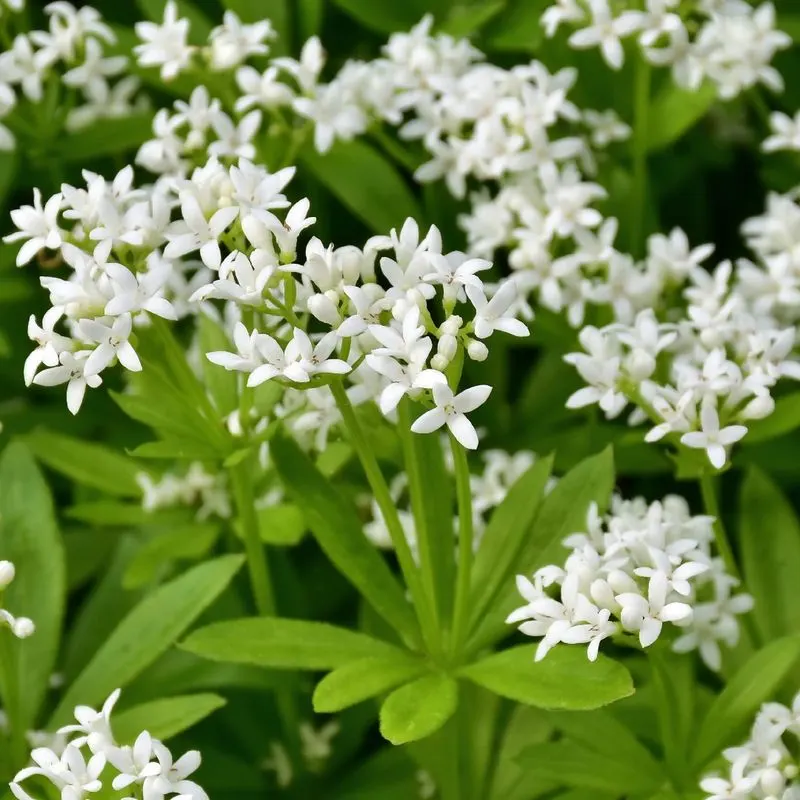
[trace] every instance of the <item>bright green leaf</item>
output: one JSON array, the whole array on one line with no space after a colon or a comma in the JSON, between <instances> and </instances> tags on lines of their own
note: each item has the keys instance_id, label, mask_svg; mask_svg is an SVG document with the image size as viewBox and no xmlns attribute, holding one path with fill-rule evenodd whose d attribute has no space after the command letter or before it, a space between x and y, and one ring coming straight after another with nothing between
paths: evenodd
<instances>
[{"instance_id":1,"label":"bright green leaf","mask_svg":"<svg viewBox=\"0 0 800 800\"><path fill-rule=\"evenodd\" d=\"M325 0L298 0L298 24L301 41L305 41L312 36L318 35L322 26L323 18L325 10Z\"/></svg>"},{"instance_id":2,"label":"bright green leaf","mask_svg":"<svg viewBox=\"0 0 800 800\"><path fill-rule=\"evenodd\" d=\"M726 685L709 710L700 729L694 751L694 766L699 771L711 759L718 755L725 746L739 740L752 722L752 717L762 703L773 697L779 687L800 658L800 635L793 635L771 642L753 655Z\"/></svg>"},{"instance_id":3,"label":"bright green leaf","mask_svg":"<svg viewBox=\"0 0 800 800\"><path fill-rule=\"evenodd\" d=\"M192 512L188 507L147 511L141 505L129 503L102 500L97 502L81 503L67 508L64 513L64 517L98 526L121 527L134 527L148 525L174 525L187 523L191 520Z\"/></svg>"},{"instance_id":4,"label":"bright green leaf","mask_svg":"<svg viewBox=\"0 0 800 800\"><path fill-rule=\"evenodd\" d=\"M501 587L512 580L511 576L526 536L530 531L540 506L551 472L553 456L537 461L511 488L502 503L493 512L475 558L472 575L472 619L474 624L481 620Z\"/></svg>"},{"instance_id":5,"label":"bright green leaf","mask_svg":"<svg viewBox=\"0 0 800 800\"><path fill-rule=\"evenodd\" d=\"M4 705L12 724L25 731L33 728L55 666L59 645L66 590L66 575L64 547L56 524L51 496L44 479L28 448L20 443L11 443L0 457L0 558L15 562L17 572L15 580L3 593L3 606L16 615L32 618L36 626L35 635L21 641L9 636L7 631L0 630L6 645L0 654L0 674L3 678Z\"/></svg>"},{"instance_id":6,"label":"bright green leaf","mask_svg":"<svg viewBox=\"0 0 800 800\"><path fill-rule=\"evenodd\" d=\"M374 656L391 657L404 653L390 644L363 634L323 623L291 619L269 618L247 618L216 623L195 631L181 644L182 648L196 655L216 661L250 664L277 669L298 669L319 670L334 669L355 660Z\"/></svg>"},{"instance_id":7,"label":"bright green leaf","mask_svg":"<svg viewBox=\"0 0 800 800\"><path fill-rule=\"evenodd\" d=\"M258 509L259 537L264 543L282 546L292 546L298 544L307 530L303 514L299 508L292 504L283 503Z\"/></svg>"},{"instance_id":8,"label":"bright green leaf","mask_svg":"<svg viewBox=\"0 0 800 800\"><path fill-rule=\"evenodd\" d=\"M777 398L774 411L764 419L756 420L748 423L748 433L742 444L746 446L776 438L792 431L800 427L800 392L795 392Z\"/></svg>"},{"instance_id":9,"label":"bright green leaf","mask_svg":"<svg viewBox=\"0 0 800 800\"><path fill-rule=\"evenodd\" d=\"M372 147L362 141L337 142L327 154L320 155L310 147L305 149L301 157L306 166L342 203L376 233L388 233L393 226L399 228L408 216L421 222L422 216L418 203L403 178L391 163ZM367 0L371 5L375 0Z\"/></svg>"},{"instance_id":10,"label":"bright green leaf","mask_svg":"<svg viewBox=\"0 0 800 800\"><path fill-rule=\"evenodd\" d=\"M217 408L223 415L227 416L237 408L239 399L237 374L212 363L206 358L202 358L203 377ZM230 350L231 345L229 339L221 325L215 320L206 314L199 314L199 334L200 346L202 353Z\"/></svg>"},{"instance_id":11,"label":"bright green leaf","mask_svg":"<svg viewBox=\"0 0 800 800\"><path fill-rule=\"evenodd\" d=\"M567 646L554 648L542 661L534 662L535 645L519 645L495 654L462 669L459 674L503 697L546 709L586 710L598 708L630 695L634 690L631 676L623 665L600 654L595 662L589 662L584 648Z\"/></svg>"},{"instance_id":12,"label":"bright green leaf","mask_svg":"<svg viewBox=\"0 0 800 800\"><path fill-rule=\"evenodd\" d=\"M421 660L399 655L395 657L370 657L347 663L329 674L317 685L313 697L314 709L316 713L335 713L415 679L426 672L426 667Z\"/></svg>"},{"instance_id":13,"label":"bright green leaf","mask_svg":"<svg viewBox=\"0 0 800 800\"><path fill-rule=\"evenodd\" d=\"M740 517L741 521L740 538L745 585L755 601L753 615L762 634L769 640L800 631L800 605L797 601L797 586L800 575L800 522L787 498L765 473L753 467L749 469L741 488Z\"/></svg>"},{"instance_id":14,"label":"bright green leaf","mask_svg":"<svg viewBox=\"0 0 800 800\"><path fill-rule=\"evenodd\" d=\"M154 738L164 741L190 728L226 704L225 699L218 695L210 693L179 696L161 699L141 704L114 714L113 725L115 737L121 744L132 744L141 731L147 730Z\"/></svg>"},{"instance_id":15,"label":"bright green leaf","mask_svg":"<svg viewBox=\"0 0 800 800\"><path fill-rule=\"evenodd\" d=\"M549 0L510 0L504 11L491 20L483 32L483 47L488 50L504 51L535 52L543 41L544 31L540 23L543 11L549 4Z\"/></svg>"},{"instance_id":16,"label":"bright green leaf","mask_svg":"<svg viewBox=\"0 0 800 800\"><path fill-rule=\"evenodd\" d=\"M376 0L333 0L333 2L362 25L380 33L388 34L409 29L419 21L420 15L412 2L408 0L401 2L380 2Z\"/></svg>"},{"instance_id":17,"label":"bright green leaf","mask_svg":"<svg viewBox=\"0 0 800 800\"><path fill-rule=\"evenodd\" d=\"M87 127L72 133L61 136L58 141L58 157L64 162L84 163L105 156L115 155L136 150L139 146L152 137L152 127L153 113L148 111L134 113L125 117L100 120Z\"/></svg>"},{"instance_id":18,"label":"bright green leaf","mask_svg":"<svg viewBox=\"0 0 800 800\"><path fill-rule=\"evenodd\" d=\"M698 90L692 91L680 88L671 81L665 81L664 87L658 95L652 99L648 121L648 150L653 151L663 149L679 138L706 114L717 98L717 87L710 81L705 82Z\"/></svg>"},{"instance_id":19,"label":"bright green leaf","mask_svg":"<svg viewBox=\"0 0 800 800\"><path fill-rule=\"evenodd\" d=\"M120 623L67 691L53 715L50 727L61 725L69 720L74 705L101 703L116 687L124 687L169 648L223 591L243 564L243 557L233 554L201 564L155 590L137 605Z\"/></svg>"},{"instance_id":20,"label":"bright green leaf","mask_svg":"<svg viewBox=\"0 0 800 800\"><path fill-rule=\"evenodd\" d=\"M144 443L129 452L133 458L159 460L210 461L219 459L220 451L205 440L193 439L179 439L170 437L160 441Z\"/></svg>"},{"instance_id":21,"label":"bright green leaf","mask_svg":"<svg viewBox=\"0 0 800 800\"><path fill-rule=\"evenodd\" d=\"M134 461L124 455L102 445L88 442L45 429L37 429L23 438L25 442L39 461L50 468L81 484L95 488L111 495L125 497L140 497L142 492L137 482L137 474L141 471Z\"/></svg>"},{"instance_id":22,"label":"bright green leaf","mask_svg":"<svg viewBox=\"0 0 800 800\"><path fill-rule=\"evenodd\" d=\"M294 441L284 437L278 437L271 443L271 454L280 477L294 501L304 514L307 524L327 556L346 578L354 585L381 616L408 639L416 637L417 624L411 607L400 585L381 556L367 540L360 520L353 506L344 499L320 473Z\"/></svg>"},{"instance_id":23,"label":"bright green leaf","mask_svg":"<svg viewBox=\"0 0 800 800\"><path fill-rule=\"evenodd\" d=\"M473 34L485 25L493 18L497 16L506 6L505 0L490 0L479 4L455 5L450 11L440 30L455 37L465 37Z\"/></svg>"},{"instance_id":24,"label":"bright green leaf","mask_svg":"<svg viewBox=\"0 0 800 800\"><path fill-rule=\"evenodd\" d=\"M445 675L430 675L403 686L389 695L381 706L380 715L380 731L384 738L397 746L422 739L434 733L442 727L456 710L458 702L458 686L455 680Z\"/></svg>"}]
</instances>

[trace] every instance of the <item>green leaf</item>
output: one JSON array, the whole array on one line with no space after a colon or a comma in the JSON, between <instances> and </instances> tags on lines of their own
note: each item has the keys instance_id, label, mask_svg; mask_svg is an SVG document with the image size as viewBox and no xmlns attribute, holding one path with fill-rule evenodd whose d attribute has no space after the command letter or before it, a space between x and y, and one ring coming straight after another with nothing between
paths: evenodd
<instances>
[{"instance_id":1,"label":"green leaf","mask_svg":"<svg viewBox=\"0 0 800 800\"><path fill-rule=\"evenodd\" d=\"M340 667L321 680L314 691L313 700L315 713L335 713L415 679L426 672L426 665L420 660L398 654L396 658L382 657L369 657L350 662Z\"/></svg>"},{"instance_id":2,"label":"green leaf","mask_svg":"<svg viewBox=\"0 0 800 800\"><path fill-rule=\"evenodd\" d=\"M258 509L259 537L264 543L282 546L294 546L300 542L307 529L303 514L299 508L292 504L283 503Z\"/></svg>"},{"instance_id":3,"label":"green leaf","mask_svg":"<svg viewBox=\"0 0 800 800\"><path fill-rule=\"evenodd\" d=\"M319 155L309 146L301 155L301 159L312 173L352 212L376 233L388 233L392 227L400 227L407 218L422 219L421 209L406 182L394 166L375 149L362 141L337 142L327 154ZM368 0L371 5L375 0Z\"/></svg>"},{"instance_id":4,"label":"green leaf","mask_svg":"<svg viewBox=\"0 0 800 800\"><path fill-rule=\"evenodd\" d=\"M455 712L458 704L458 686L455 680L445 675L429 675L399 688L387 697L380 709L380 731L384 738L397 746L425 738L440 729Z\"/></svg>"},{"instance_id":5,"label":"green leaf","mask_svg":"<svg viewBox=\"0 0 800 800\"><path fill-rule=\"evenodd\" d=\"M88 523L95 526L122 527L133 527L149 525L175 525L187 523L191 520L192 510L187 507L181 508L146 511L141 505L122 502L100 500L95 502L81 503L67 508L64 512L64 516L70 519Z\"/></svg>"},{"instance_id":6,"label":"green leaf","mask_svg":"<svg viewBox=\"0 0 800 800\"><path fill-rule=\"evenodd\" d=\"M552 781L557 784L611 793L615 797L649 793L657 789L659 774L648 774L638 763L612 758L576 741L563 740L556 742L540 743L524 749L516 758L528 777L534 775L541 780Z\"/></svg>"},{"instance_id":7,"label":"green leaf","mask_svg":"<svg viewBox=\"0 0 800 800\"><path fill-rule=\"evenodd\" d=\"M64 547L56 524L50 492L28 448L17 442L9 445L0 458L0 557L12 561L17 569L15 580L3 593L2 605L15 615L28 617L35 621L36 630L33 636L22 641L12 639L4 629L0 631L7 644L0 655L0 673L3 677L3 694L5 709L13 725L19 730L28 730L34 727L37 713L45 696L58 654L66 589L66 575Z\"/></svg>"},{"instance_id":8,"label":"green leaf","mask_svg":"<svg viewBox=\"0 0 800 800\"><path fill-rule=\"evenodd\" d=\"M632 694L634 690L631 676L623 665L600 654L595 662L589 662L584 648L566 646L554 648L542 661L534 662L535 645L519 645L492 655L460 670L459 674L501 696L544 709L588 710L598 708Z\"/></svg>"},{"instance_id":9,"label":"green leaf","mask_svg":"<svg viewBox=\"0 0 800 800\"><path fill-rule=\"evenodd\" d=\"M478 4L457 5L452 7L446 19L440 28L441 31L455 37L466 37L476 32L506 8L506 0L489 0Z\"/></svg>"},{"instance_id":10,"label":"green leaf","mask_svg":"<svg viewBox=\"0 0 800 800\"><path fill-rule=\"evenodd\" d=\"M353 506L342 497L320 473L294 441L284 437L276 437L272 442L270 451L280 478L294 501L304 514L307 524L327 556L339 570L359 591L378 613L407 639L412 640L416 637L418 628L414 614L402 588L382 557L365 537L361 522Z\"/></svg>"},{"instance_id":11,"label":"green leaf","mask_svg":"<svg viewBox=\"0 0 800 800\"><path fill-rule=\"evenodd\" d=\"M227 416L237 408L239 399L237 373L227 370L211 363L205 356L202 360L203 377L213 400L217 408L223 415ZM206 353L223 350L229 350L231 346L229 339L221 325L206 314L199 314L199 337L201 352Z\"/></svg>"},{"instance_id":12,"label":"green leaf","mask_svg":"<svg viewBox=\"0 0 800 800\"><path fill-rule=\"evenodd\" d=\"M409 29L419 21L421 15L410 0L401 3L395 2L380 2L376 0L333 0L334 4L350 15L362 25L379 33L388 34Z\"/></svg>"},{"instance_id":13,"label":"green leaf","mask_svg":"<svg viewBox=\"0 0 800 800\"><path fill-rule=\"evenodd\" d=\"M193 632L180 646L187 651L211 660L232 663L242 663L278 669L298 669L319 670L334 669L355 660L376 656L391 658L404 653L391 645L367 635L324 623L275 618L246 618L216 623Z\"/></svg>"},{"instance_id":14,"label":"green leaf","mask_svg":"<svg viewBox=\"0 0 800 800\"><path fill-rule=\"evenodd\" d=\"M324 0L299 0L298 5L298 26L301 40L304 41L313 36L319 34L323 20L325 8Z\"/></svg>"},{"instance_id":15,"label":"green leaf","mask_svg":"<svg viewBox=\"0 0 800 800\"><path fill-rule=\"evenodd\" d=\"M122 744L132 744L138 735L146 729L157 740L165 741L190 728L226 704L226 700L221 696L211 693L203 693L165 698L141 704L114 714L113 727L115 738Z\"/></svg>"},{"instance_id":16,"label":"green leaf","mask_svg":"<svg viewBox=\"0 0 800 800\"><path fill-rule=\"evenodd\" d=\"M790 13L783 14L779 12L777 18L776 27L785 32L796 42L800 42L800 14Z\"/></svg>"},{"instance_id":17,"label":"green leaf","mask_svg":"<svg viewBox=\"0 0 800 800\"><path fill-rule=\"evenodd\" d=\"M53 715L50 727L62 726L70 717L74 706L80 704L90 705L101 702L117 687L124 687L167 650L223 591L243 564L243 556L231 555L210 561L196 567L157 589L140 602L119 624L65 694Z\"/></svg>"},{"instance_id":18,"label":"green leaf","mask_svg":"<svg viewBox=\"0 0 800 800\"><path fill-rule=\"evenodd\" d=\"M601 510L607 505L614 485L614 472L613 451L609 446L604 451L581 462L562 478L542 502L531 531L514 563L514 567L520 574L528 574L545 564L563 560L562 541L568 535L583 528L590 505L595 502ZM513 609L522 603L513 581L509 580L499 594L495 606L497 613L486 616L470 641L473 647L482 647L492 643L510 631L504 620Z\"/></svg>"},{"instance_id":19,"label":"green leaf","mask_svg":"<svg viewBox=\"0 0 800 800\"><path fill-rule=\"evenodd\" d=\"M135 476L141 471L133 460L104 446L81 440L46 429L37 429L22 438L38 460L55 471L83 485L93 487L113 496L130 497L140 497L142 493Z\"/></svg>"},{"instance_id":20,"label":"green leaf","mask_svg":"<svg viewBox=\"0 0 800 800\"><path fill-rule=\"evenodd\" d=\"M163 440L145 443L132 450L130 454L133 458L160 460L212 461L220 458L220 451L205 440L191 439L179 439L168 437Z\"/></svg>"},{"instance_id":21,"label":"green leaf","mask_svg":"<svg viewBox=\"0 0 800 800\"><path fill-rule=\"evenodd\" d=\"M717 91L713 82L707 81L696 91L691 91L680 88L671 81L665 81L664 87L651 101L648 122L648 150L653 151L663 149L678 139L706 114L717 98Z\"/></svg>"},{"instance_id":22,"label":"green leaf","mask_svg":"<svg viewBox=\"0 0 800 800\"><path fill-rule=\"evenodd\" d=\"M501 51L536 52L544 38L544 31L540 23L543 11L549 4L549 0L511 0L499 16L494 17L483 32L483 48L490 50Z\"/></svg>"},{"instance_id":23,"label":"green leaf","mask_svg":"<svg viewBox=\"0 0 800 800\"><path fill-rule=\"evenodd\" d=\"M474 625L483 618L499 590L507 582L511 582L511 576L526 536L530 531L544 495L545 487L550 477L553 460L551 456L539 460L512 486L502 503L493 512L475 558L472 575L472 621Z\"/></svg>"},{"instance_id":24,"label":"green leaf","mask_svg":"<svg viewBox=\"0 0 800 800\"><path fill-rule=\"evenodd\" d=\"M746 587L755 600L753 614L759 629L766 639L772 639L792 633L800 632L800 605L797 601L797 587L800 576L800 523L789 501L767 475L754 467L750 467L741 487L740 511L741 527L740 532L742 563Z\"/></svg>"},{"instance_id":25,"label":"green leaf","mask_svg":"<svg viewBox=\"0 0 800 800\"><path fill-rule=\"evenodd\" d=\"M123 588L130 589L146 585L157 577L161 569L177 560L198 560L209 552L219 537L221 530L219 524L190 522L163 533L157 534L143 545L131 561L123 577Z\"/></svg>"},{"instance_id":26,"label":"green leaf","mask_svg":"<svg viewBox=\"0 0 800 800\"><path fill-rule=\"evenodd\" d=\"M0 151L0 205L4 204L5 199L12 189L17 172L18 164L18 157L16 151ZM15 244L15 250L19 248Z\"/></svg>"},{"instance_id":27,"label":"green leaf","mask_svg":"<svg viewBox=\"0 0 800 800\"><path fill-rule=\"evenodd\" d=\"M800 655L800 635L793 635L771 642L753 655L732 678L710 708L701 726L694 751L694 767L699 771L727 745L740 739L752 721L752 717L761 704L772 697L795 665Z\"/></svg>"},{"instance_id":28,"label":"green leaf","mask_svg":"<svg viewBox=\"0 0 800 800\"><path fill-rule=\"evenodd\" d=\"M756 420L748 423L748 433L742 444L746 446L769 440L788 433L800 427L800 392L794 392L777 398L774 411L764 419Z\"/></svg>"},{"instance_id":29,"label":"green leaf","mask_svg":"<svg viewBox=\"0 0 800 800\"><path fill-rule=\"evenodd\" d=\"M140 145L152 137L152 129L153 111L143 111L119 118L103 119L73 133L65 134L59 138L57 150L59 159L67 163L85 163L101 157L120 154L137 149Z\"/></svg>"}]
</instances>

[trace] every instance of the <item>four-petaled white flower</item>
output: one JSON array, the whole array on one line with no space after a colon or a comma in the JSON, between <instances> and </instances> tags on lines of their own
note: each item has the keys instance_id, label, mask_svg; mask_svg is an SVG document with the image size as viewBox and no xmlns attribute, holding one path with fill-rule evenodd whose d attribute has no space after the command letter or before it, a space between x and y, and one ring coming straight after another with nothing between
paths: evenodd
<instances>
[{"instance_id":1,"label":"four-petaled white flower","mask_svg":"<svg viewBox=\"0 0 800 800\"><path fill-rule=\"evenodd\" d=\"M446 382L436 382L432 389L435 408L426 412L414 421L410 430L416 433L431 433L446 425L454 437L467 449L476 449L478 445L478 434L466 415L484 404L492 391L492 387L488 385L479 385L471 387L455 395Z\"/></svg>"},{"instance_id":2,"label":"four-petaled white flower","mask_svg":"<svg viewBox=\"0 0 800 800\"><path fill-rule=\"evenodd\" d=\"M747 434L747 428L742 425L732 425L720 428L720 422L717 410L713 405L704 404L700 413L701 430L684 433L681 437L681 443L690 448L705 450L710 462L716 469L720 469L725 465L727 457L726 448L742 439Z\"/></svg>"},{"instance_id":3,"label":"four-petaled white flower","mask_svg":"<svg viewBox=\"0 0 800 800\"><path fill-rule=\"evenodd\" d=\"M133 371L140 371L142 367L140 360L129 340L132 329L132 320L129 314L123 314L115 319L110 325L96 320L81 320L78 326L81 332L86 338L99 344L87 359L84 371L86 376L97 375L110 365L115 357L127 369Z\"/></svg>"},{"instance_id":4,"label":"four-petaled white flower","mask_svg":"<svg viewBox=\"0 0 800 800\"><path fill-rule=\"evenodd\" d=\"M59 365L45 369L35 375L33 382L38 385L49 387L67 383L67 407L73 415L77 414L83 402L87 386L95 389L102 384L102 378L96 374L90 375L86 374L86 366L90 351L81 351L77 353L62 352L59 357Z\"/></svg>"},{"instance_id":5,"label":"four-petaled white flower","mask_svg":"<svg viewBox=\"0 0 800 800\"><path fill-rule=\"evenodd\" d=\"M63 199L60 193L52 195L43 206L40 189L34 187L34 198L33 205L26 205L11 211L12 221L19 230L3 237L3 242L10 243L26 239L16 257L16 266L23 266L33 259L39 251L45 248L55 250L61 246L63 233L58 224L58 219Z\"/></svg>"}]
</instances>

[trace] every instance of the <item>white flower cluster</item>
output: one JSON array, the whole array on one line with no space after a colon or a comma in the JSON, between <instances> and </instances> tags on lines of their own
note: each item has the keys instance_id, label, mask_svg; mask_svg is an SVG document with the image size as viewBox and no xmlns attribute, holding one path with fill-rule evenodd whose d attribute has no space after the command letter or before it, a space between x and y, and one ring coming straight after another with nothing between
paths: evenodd
<instances>
[{"instance_id":1,"label":"white flower cluster","mask_svg":"<svg viewBox=\"0 0 800 800\"><path fill-rule=\"evenodd\" d=\"M572 550L563 566L549 565L538 570L531 579L518 575L517 586L526 603L508 616L508 623L518 623L522 633L541 639L535 655L538 661L556 644L588 644L588 659L595 660L602 640L623 632L637 634L641 647L649 647L661 636L664 623L673 623L681 632L671 647L679 653L697 649L709 668L719 670L721 662L720 642L732 648L740 636L736 615L749 611L753 600L746 594L732 594L739 581L725 572L721 559L712 556L712 517L691 515L685 499L671 495L649 505L643 498L627 501L614 497L610 513L601 518L594 505L587 516L586 531L568 536L563 544Z\"/></svg>"},{"instance_id":2,"label":"white flower cluster","mask_svg":"<svg viewBox=\"0 0 800 800\"><path fill-rule=\"evenodd\" d=\"M147 104L144 98L136 99L139 82L134 76L123 75L129 62L125 56L107 56L106 49L117 41L114 32L102 19L98 11L88 5L78 9L64 0L48 3L44 10L49 18L49 29L17 34L9 48L0 53L0 119L10 115L21 99L35 105L53 101L44 95L54 89L75 95L75 99L68 103L66 99L57 105L61 108L70 108L63 123L68 131L78 130L100 119L125 117ZM0 149L14 149L15 139L10 127L30 131L40 123L30 120L30 113L21 108L7 127L0 124ZM21 4L11 3L12 9Z\"/></svg>"},{"instance_id":3,"label":"white flower cluster","mask_svg":"<svg viewBox=\"0 0 800 800\"><path fill-rule=\"evenodd\" d=\"M796 739L800 734L800 693L794 699L791 708L776 702L765 703L756 715L748 741L739 746L729 748L722 752L730 767L725 777L717 773L705 776L700 783L700 787L707 796L707 800L795 800L800 794L799 768L796 755L797 749Z\"/></svg>"},{"instance_id":4,"label":"white flower cluster","mask_svg":"<svg viewBox=\"0 0 800 800\"><path fill-rule=\"evenodd\" d=\"M227 519L231 514L231 500L226 485L224 473L213 474L208 472L200 462L193 462L182 476L168 471L155 480L149 473L142 472L137 475L137 482L143 492L142 503L143 509L148 512L179 506L197 506L197 520L202 521L212 516Z\"/></svg>"},{"instance_id":5,"label":"white flower cluster","mask_svg":"<svg viewBox=\"0 0 800 800\"><path fill-rule=\"evenodd\" d=\"M31 619L24 617L16 617L2 607L2 602L4 590L13 582L16 574L15 565L11 562L3 559L0 563L0 628L4 627L8 627L14 636L21 639L31 636L35 631L35 625Z\"/></svg>"},{"instance_id":6,"label":"white flower cluster","mask_svg":"<svg viewBox=\"0 0 800 800\"><path fill-rule=\"evenodd\" d=\"M614 69L619 69L625 60L621 39L635 35L643 57L654 66L670 66L675 83L686 89L697 90L706 79L712 81L721 99L730 99L761 82L774 91L783 90L783 81L778 71L770 65L774 55L792 43L788 34L775 29L775 8L767 1L756 8L744 0L701 0L695 3L684 0L646 0L643 10L631 10L629 5L606 0L558 0L543 13L542 22L548 36L553 36L563 22L578 28L568 38L571 47L581 49L599 47L606 62Z\"/></svg>"},{"instance_id":7,"label":"white flower cluster","mask_svg":"<svg viewBox=\"0 0 800 800\"><path fill-rule=\"evenodd\" d=\"M512 454L498 448L482 452L483 472L470 474L470 481L473 512L474 548L478 548L485 532L486 526L493 510L502 503L512 486L536 461L536 455L529 451L520 451ZM395 503L402 526L412 551L416 554L416 532L413 515L407 497L408 477L404 471L395 476L390 485L390 492ZM364 527L365 536L378 547L388 549L393 547L391 536L376 501L371 499L371 519ZM443 437L442 446L448 471L453 472L451 452L447 440ZM545 491L552 489L556 479L550 479ZM458 530L455 522L452 530Z\"/></svg>"},{"instance_id":8,"label":"white flower cluster","mask_svg":"<svg viewBox=\"0 0 800 800\"><path fill-rule=\"evenodd\" d=\"M705 450L712 465L719 470L727 461L727 448L745 436L748 422L768 416L775 409L771 391L782 377L800 379L800 365L793 357L796 338L798 268L794 264L786 224L794 212L794 237L800 236L800 211L791 198L772 196L767 216L748 220L742 228L758 258L758 263L741 258L735 266L725 260L711 274L701 265L713 251L711 244L690 249L686 235L676 228L668 237L657 233L648 240L648 256L641 269L661 288L659 295L667 299L666 307L657 301L630 321L627 307L614 323L600 329L587 325L578 336L584 351L568 354L565 359L575 367L587 385L569 397L568 406L574 409L597 403L609 419L620 415L631 402L636 407L629 421L636 425L649 419L654 426L645 437L648 442L666 438L687 447Z\"/></svg>"},{"instance_id":9,"label":"white flower cluster","mask_svg":"<svg viewBox=\"0 0 800 800\"><path fill-rule=\"evenodd\" d=\"M60 792L62 800L80 800L87 795L101 791L107 784L117 792L127 791L127 800L143 797L147 800L164 800L167 796L179 800L208 800L208 795L200 786L188 778L200 767L201 757L198 751L189 751L175 761L165 745L145 731L138 736L132 746L117 744L112 731L110 716L121 692L117 689L107 700L100 711L84 706L75 707L76 724L63 727L58 734L76 734L60 754L46 747L35 748L30 754L35 766L26 767L17 774L10 786L13 795L20 800L35 800L19 783L37 775L47 780ZM109 764L116 774L110 782L105 785L103 774ZM85 750L90 754L87 761Z\"/></svg>"},{"instance_id":10,"label":"white flower cluster","mask_svg":"<svg viewBox=\"0 0 800 800\"><path fill-rule=\"evenodd\" d=\"M800 111L791 117L781 112L775 112L770 115L769 121L772 134L762 143L762 149L767 152L773 152L783 150L800 151Z\"/></svg>"},{"instance_id":11,"label":"white flower cluster","mask_svg":"<svg viewBox=\"0 0 800 800\"><path fill-rule=\"evenodd\" d=\"M477 385L454 396L443 375L459 352L480 361L489 353L484 341L497 331L524 337L529 329L514 317L516 283L486 284L476 275L492 265L459 252L443 253L441 236L434 226L422 237L415 220L407 220L400 231L370 239L365 248L324 246L316 237L307 242L304 259L298 259L298 237L313 223L307 198L291 205L283 191L293 175L293 167L272 173L243 159L229 168L214 157L187 177L166 174L150 186L133 187L133 170L128 166L110 183L88 172L86 189L67 186L43 205L37 191L33 205L11 212L19 231L5 241L25 240L16 262L23 265L44 248L58 251L74 273L68 278L42 277L52 305L40 325L32 318L29 333L39 345L26 363L26 381L44 385L67 384L68 408L76 414L87 388L101 384L101 372L117 360L133 372L142 366L130 340L135 320L145 323L149 314L175 320L179 307L199 309L210 299L225 301L234 312L224 318L236 321L232 334L235 351L208 353L212 362L247 375L247 385L253 388L273 378L292 388L316 388L346 373L357 383L363 400L376 398L384 414L391 414L404 395L420 396L432 389L434 407L414 423L414 431L428 433L446 424L466 447L477 447L477 434L465 415L486 401L491 387ZM320 335L307 330L311 317L327 329ZM388 289L378 282L375 262L381 252L379 267ZM54 330L62 320L68 335Z\"/></svg>"}]
</instances>

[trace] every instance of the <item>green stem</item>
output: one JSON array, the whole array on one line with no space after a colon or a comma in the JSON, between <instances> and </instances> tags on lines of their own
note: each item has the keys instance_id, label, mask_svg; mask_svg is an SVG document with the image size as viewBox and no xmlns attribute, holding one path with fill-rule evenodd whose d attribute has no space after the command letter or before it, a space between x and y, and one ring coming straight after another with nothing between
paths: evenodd
<instances>
[{"instance_id":1,"label":"green stem","mask_svg":"<svg viewBox=\"0 0 800 800\"><path fill-rule=\"evenodd\" d=\"M717 548L729 574L737 578L740 577L736 560L726 534L721 517L717 494L716 480L714 475L704 471L699 478L700 488L705 511L710 516L714 517L713 527Z\"/></svg>"},{"instance_id":2,"label":"green stem","mask_svg":"<svg viewBox=\"0 0 800 800\"><path fill-rule=\"evenodd\" d=\"M459 521L458 566L456 585L454 618L452 642L452 649L455 654L459 654L468 633L469 608L474 539L472 497L470 483L470 475L466 451L451 434L450 441L454 463Z\"/></svg>"},{"instance_id":3,"label":"green stem","mask_svg":"<svg viewBox=\"0 0 800 800\"><path fill-rule=\"evenodd\" d=\"M644 243L645 215L647 199L647 177L648 121L651 80L651 68L648 62L641 58L636 61L634 96L634 125L632 146L633 164L633 178L629 212L630 252L635 257L644 256Z\"/></svg>"},{"instance_id":4,"label":"green stem","mask_svg":"<svg viewBox=\"0 0 800 800\"><path fill-rule=\"evenodd\" d=\"M431 537L437 532L429 530L424 504L424 495L423 480L413 439L414 435L411 431L412 422L409 398L403 398L398 408L400 435L403 450L404 462L409 481L409 490L417 538L420 568L423 586L427 601L430 605L433 622L437 629L441 629L436 588L436 578L431 551Z\"/></svg>"},{"instance_id":5,"label":"green stem","mask_svg":"<svg viewBox=\"0 0 800 800\"><path fill-rule=\"evenodd\" d=\"M432 611L423 590L419 571L416 565L389 489L376 458L364 434L342 383L333 382L330 387L355 451L358 456L391 538L402 572L418 614L425 641L430 649L434 649L440 633L436 626Z\"/></svg>"}]
</instances>

